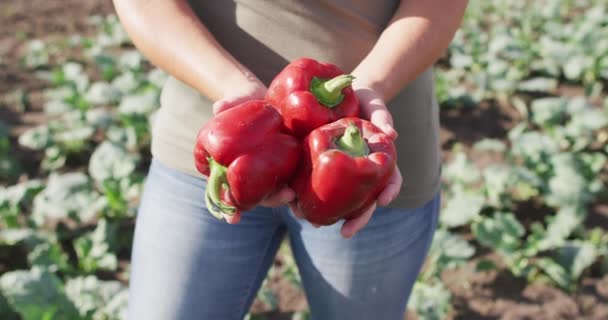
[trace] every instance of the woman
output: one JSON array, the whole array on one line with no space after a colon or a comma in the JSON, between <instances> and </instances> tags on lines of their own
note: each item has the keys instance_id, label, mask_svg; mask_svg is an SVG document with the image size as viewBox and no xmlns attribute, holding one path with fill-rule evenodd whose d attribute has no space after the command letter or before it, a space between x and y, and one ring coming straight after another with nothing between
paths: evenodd
<instances>
[{"instance_id":1,"label":"woman","mask_svg":"<svg viewBox=\"0 0 608 320\"><path fill-rule=\"evenodd\" d=\"M438 108L434 95L432 65L447 47L463 16L467 0L438 1L356 0L279 1L243 0L235 1L171 0L113 0L119 17L137 47L156 65L172 75L163 88L160 109L153 125L152 153L153 159L137 219L132 256L129 319L242 319L247 312L285 234L289 237L313 319L402 319L412 287L424 261L437 223L441 164L438 136L439 131ZM348 222L318 228L295 216L285 204L294 199L294 192L286 187L259 206L239 217L217 220L206 211L204 197L205 181L194 167L192 151L197 130L214 115L249 99L262 98L270 81L287 63L302 56L335 64L356 77L353 86L360 100L363 115L396 140L399 167L388 186L362 217Z\"/></svg>"}]
</instances>

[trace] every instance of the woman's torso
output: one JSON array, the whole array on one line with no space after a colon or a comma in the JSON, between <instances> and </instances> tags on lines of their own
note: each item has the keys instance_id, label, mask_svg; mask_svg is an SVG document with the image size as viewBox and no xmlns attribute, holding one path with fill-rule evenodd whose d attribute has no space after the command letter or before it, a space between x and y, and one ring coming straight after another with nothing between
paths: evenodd
<instances>
[{"instance_id":1,"label":"woman's torso","mask_svg":"<svg viewBox=\"0 0 608 320\"><path fill-rule=\"evenodd\" d=\"M334 63L346 72L351 72L372 48L400 2L393 0L371 1L360 0L286 1L241 0L235 1L210 1L190 0L191 5L201 20L224 48L268 85L272 79L289 61L302 57L309 57L322 61ZM400 92L389 104L399 136L396 142L399 166L404 178L404 183L400 196L391 205L401 207L412 207L420 205L431 199L438 189L441 169L438 136L439 129L438 109L434 94L432 72L430 68ZM161 107L156 116L153 125L152 153L157 160L181 171L200 176L194 167L192 152L197 130L212 117L211 102L192 88L171 77L164 86L161 98Z\"/></svg>"}]
</instances>

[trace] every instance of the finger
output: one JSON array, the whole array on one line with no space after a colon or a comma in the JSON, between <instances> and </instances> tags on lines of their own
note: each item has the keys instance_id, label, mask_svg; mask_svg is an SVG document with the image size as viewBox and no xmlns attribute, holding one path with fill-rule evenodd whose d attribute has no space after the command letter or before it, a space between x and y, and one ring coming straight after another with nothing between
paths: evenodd
<instances>
[{"instance_id":1,"label":"finger","mask_svg":"<svg viewBox=\"0 0 608 320\"><path fill-rule=\"evenodd\" d=\"M341 235L345 238L350 238L363 228L370 220L372 215L376 208L376 203L373 203L363 214L356 218L348 220L344 223L341 229Z\"/></svg>"},{"instance_id":2,"label":"finger","mask_svg":"<svg viewBox=\"0 0 608 320\"><path fill-rule=\"evenodd\" d=\"M223 214L223 216L227 223L231 224L235 224L239 222L241 218L241 213L242 212L238 211L233 215L229 215Z\"/></svg>"},{"instance_id":3,"label":"finger","mask_svg":"<svg viewBox=\"0 0 608 320\"><path fill-rule=\"evenodd\" d=\"M397 137L397 133L393 127L393 119L384 102L379 96L375 95L366 101L362 101L363 116L371 121L375 125L391 138L394 139Z\"/></svg>"},{"instance_id":4,"label":"finger","mask_svg":"<svg viewBox=\"0 0 608 320\"><path fill-rule=\"evenodd\" d=\"M398 195L400 191L402 186L403 180L401 173L398 167L396 167L393 173L389 179L388 183L384 190L380 193L377 199L378 205L382 206L386 206L395 199Z\"/></svg>"},{"instance_id":5,"label":"finger","mask_svg":"<svg viewBox=\"0 0 608 320\"><path fill-rule=\"evenodd\" d=\"M304 213L300 211L298 207L297 202L293 201L289 203L289 207L296 217L300 219L304 219L305 217Z\"/></svg>"},{"instance_id":6,"label":"finger","mask_svg":"<svg viewBox=\"0 0 608 320\"><path fill-rule=\"evenodd\" d=\"M237 96L233 97L227 97L219 100L215 102L212 106L214 114L218 114L222 112L238 105L251 99L251 97L247 96Z\"/></svg>"},{"instance_id":7,"label":"finger","mask_svg":"<svg viewBox=\"0 0 608 320\"><path fill-rule=\"evenodd\" d=\"M379 128L387 135L392 139L396 139L398 135L396 131L393 127L393 121L392 116L385 106L384 108L378 108L373 111L370 115L370 121Z\"/></svg>"},{"instance_id":8,"label":"finger","mask_svg":"<svg viewBox=\"0 0 608 320\"><path fill-rule=\"evenodd\" d=\"M281 206L290 202L295 199L295 193L290 187L285 187L280 190L264 199L261 204L268 207L276 207Z\"/></svg>"}]
</instances>

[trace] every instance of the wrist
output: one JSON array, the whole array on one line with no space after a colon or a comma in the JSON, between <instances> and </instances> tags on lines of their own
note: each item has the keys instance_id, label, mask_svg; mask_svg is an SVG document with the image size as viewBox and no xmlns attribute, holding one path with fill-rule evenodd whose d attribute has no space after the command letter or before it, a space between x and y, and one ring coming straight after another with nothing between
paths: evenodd
<instances>
[{"instance_id":1,"label":"wrist","mask_svg":"<svg viewBox=\"0 0 608 320\"><path fill-rule=\"evenodd\" d=\"M232 97L236 95L248 95L254 98L263 98L264 95L267 88L253 73L243 66L239 66L238 68L225 76L220 78L221 90L221 94L222 98L228 97Z\"/></svg>"},{"instance_id":2,"label":"wrist","mask_svg":"<svg viewBox=\"0 0 608 320\"><path fill-rule=\"evenodd\" d=\"M370 90L374 92L377 96L386 101L386 97L385 93L386 89L385 86L385 82L379 79L376 79L363 74L357 74L355 70L352 74L355 78L352 84L352 88L356 91L361 90Z\"/></svg>"}]
</instances>

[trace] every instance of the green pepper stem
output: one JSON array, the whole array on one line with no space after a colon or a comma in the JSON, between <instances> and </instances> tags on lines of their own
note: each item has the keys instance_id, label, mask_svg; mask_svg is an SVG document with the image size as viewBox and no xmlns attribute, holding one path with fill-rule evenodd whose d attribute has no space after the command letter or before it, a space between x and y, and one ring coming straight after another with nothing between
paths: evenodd
<instances>
[{"instance_id":1,"label":"green pepper stem","mask_svg":"<svg viewBox=\"0 0 608 320\"><path fill-rule=\"evenodd\" d=\"M233 215L236 211L236 207L225 204L221 199L221 191L223 186L228 187L227 174L227 168L223 166L210 157L208 159L210 174L207 183L205 197L207 208L213 216L219 219L223 218L222 214Z\"/></svg>"},{"instance_id":2,"label":"green pepper stem","mask_svg":"<svg viewBox=\"0 0 608 320\"><path fill-rule=\"evenodd\" d=\"M338 149L345 152L350 155L354 157L365 156L369 154L369 148L366 142L363 138L357 126L351 123L346 129L344 133L336 142Z\"/></svg>"},{"instance_id":3,"label":"green pepper stem","mask_svg":"<svg viewBox=\"0 0 608 320\"><path fill-rule=\"evenodd\" d=\"M344 97L341 90L352 84L355 76L344 74L328 80L315 77L311 80L310 90L320 103L329 108L333 108L341 103Z\"/></svg>"}]
</instances>

